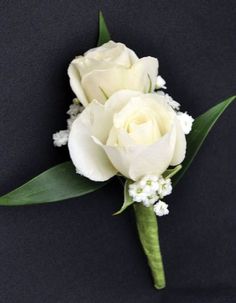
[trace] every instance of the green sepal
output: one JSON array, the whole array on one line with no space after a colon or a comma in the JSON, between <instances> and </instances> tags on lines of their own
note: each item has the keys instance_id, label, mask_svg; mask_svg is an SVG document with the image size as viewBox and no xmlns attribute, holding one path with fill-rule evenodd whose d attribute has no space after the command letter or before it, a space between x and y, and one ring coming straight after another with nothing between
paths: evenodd
<instances>
[{"instance_id":1,"label":"green sepal","mask_svg":"<svg viewBox=\"0 0 236 303\"><path fill-rule=\"evenodd\" d=\"M116 212L112 215L117 215L122 213L126 208L134 203L128 192L129 186L129 185L134 181L126 179L128 180L125 181L124 190L124 202L122 206L119 211Z\"/></svg>"},{"instance_id":2,"label":"green sepal","mask_svg":"<svg viewBox=\"0 0 236 303\"><path fill-rule=\"evenodd\" d=\"M182 166L183 165L178 165L172 168L167 169L163 174L163 177L166 178L171 178L181 170Z\"/></svg>"}]
</instances>

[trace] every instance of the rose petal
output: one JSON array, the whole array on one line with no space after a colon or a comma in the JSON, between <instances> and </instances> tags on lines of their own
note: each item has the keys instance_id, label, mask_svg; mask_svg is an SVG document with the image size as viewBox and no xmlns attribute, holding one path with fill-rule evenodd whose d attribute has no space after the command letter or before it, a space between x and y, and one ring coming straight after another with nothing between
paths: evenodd
<instances>
[{"instance_id":1,"label":"rose petal","mask_svg":"<svg viewBox=\"0 0 236 303\"><path fill-rule=\"evenodd\" d=\"M173 156L175 146L176 138L176 132L174 127L165 135L159 140L155 143L149 146L145 149L139 154L135 157L133 159L130 166L129 174L131 179L137 180L143 176L148 174L160 176L168 167Z\"/></svg>"},{"instance_id":2,"label":"rose petal","mask_svg":"<svg viewBox=\"0 0 236 303\"><path fill-rule=\"evenodd\" d=\"M176 128L176 139L175 150L173 154L173 157L170 163L170 165L175 166L179 164L184 160L186 152L186 147L187 143L186 142L186 138L179 121L176 118L175 122Z\"/></svg>"},{"instance_id":3,"label":"rose petal","mask_svg":"<svg viewBox=\"0 0 236 303\"><path fill-rule=\"evenodd\" d=\"M141 58L133 65L129 74L128 81L128 88L141 91L145 93L151 92L154 90L156 82L158 71L158 61L156 58L152 57L148 56L150 57L145 57Z\"/></svg>"},{"instance_id":4,"label":"rose petal","mask_svg":"<svg viewBox=\"0 0 236 303\"><path fill-rule=\"evenodd\" d=\"M72 125L71 131L69 136L68 145L71 159L77 169L79 173L92 180L97 181L104 181L109 179L114 176L118 171L114 168L102 147L95 143L92 137L92 133L98 125L97 123L98 119L93 120L95 116L92 115L93 111L96 111L96 117L102 117L102 111L100 111L100 115L98 114L99 108L96 102L92 102L82 113L74 122ZM102 129L97 130L96 135L100 135L101 140L102 139L101 132L103 128L104 134L106 130L104 120L103 122L104 124ZM100 123L101 126L101 120Z\"/></svg>"},{"instance_id":5,"label":"rose petal","mask_svg":"<svg viewBox=\"0 0 236 303\"><path fill-rule=\"evenodd\" d=\"M175 127L171 127L173 128L168 133L155 143L147 146L143 145L128 145L125 147L102 145L114 167L126 177L136 181L144 175L151 174L159 176L167 169L172 158L175 147L176 132Z\"/></svg>"},{"instance_id":6,"label":"rose petal","mask_svg":"<svg viewBox=\"0 0 236 303\"><path fill-rule=\"evenodd\" d=\"M140 59L130 68L126 68L122 66L114 66L113 68L100 70L94 70L86 74L82 79L81 83L87 95L89 100L96 99L104 103L112 94L119 90L124 89L136 90L142 92L148 92L149 88L154 89L158 66L158 62L156 58L148 57Z\"/></svg>"},{"instance_id":7,"label":"rose petal","mask_svg":"<svg viewBox=\"0 0 236 303\"><path fill-rule=\"evenodd\" d=\"M122 89L112 95L109 99L105 104L105 109L114 115L114 114L119 112L122 108L129 103L131 99L140 95L142 94L138 91L131 90L127 89Z\"/></svg>"},{"instance_id":8,"label":"rose petal","mask_svg":"<svg viewBox=\"0 0 236 303\"><path fill-rule=\"evenodd\" d=\"M72 89L76 96L85 108L87 106L88 102L88 101L84 93L84 91L82 87L81 86L81 80L80 76L79 71L76 66L74 59L69 66L68 70L68 74L70 79L70 85Z\"/></svg>"},{"instance_id":9,"label":"rose petal","mask_svg":"<svg viewBox=\"0 0 236 303\"><path fill-rule=\"evenodd\" d=\"M130 53L131 50L126 47L125 44L119 42L117 43L111 40L110 41L98 47L92 49L86 52L84 55L87 58L91 58L96 60L97 61L110 62L114 65L121 65L126 67L130 67L131 64Z\"/></svg>"}]
</instances>

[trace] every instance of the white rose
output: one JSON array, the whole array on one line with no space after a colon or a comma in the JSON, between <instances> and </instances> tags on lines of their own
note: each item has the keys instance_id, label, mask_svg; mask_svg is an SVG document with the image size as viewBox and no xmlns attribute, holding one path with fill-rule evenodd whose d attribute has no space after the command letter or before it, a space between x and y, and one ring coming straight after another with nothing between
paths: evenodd
<instances>
[{"instance_id":1,"label":"white rose","mask_svg":"<svg viewBox=\"0 0 236 303\"><path fill-rule=\"evenodd\" d=\"M123 44L110 41L109 42L88 51L83 56L79 56L74 59L69 66L68 70L68 74L70 78L70 84L72 89L77 97L84 106L86 106L94 99L95 99L103 103L115 92L122 89L131 89L146 93L154 90L156 85L158 68L158 59L151 57L138 58L134 52Z\"/></svg>"},{"instance_id":2,"label":"white rose","mask_svg":"<svg viewBox=\"0 0 236 303\"><path fill-rule=\"evenodd\" d=\"M136 181L145 175L153 175L160 176L170 165L175 166L182 162L185 156L186 146L186 139L176 113L168 104L165 97L155 93L151 94L143 94L136 91L122 90L112 95L104 105L95 100L89 104L73 123L69 138L68 144L71 158L79 173L94 181L103 181L110 178L119 172L126 177Z\"/></svg>"}]
</instances>

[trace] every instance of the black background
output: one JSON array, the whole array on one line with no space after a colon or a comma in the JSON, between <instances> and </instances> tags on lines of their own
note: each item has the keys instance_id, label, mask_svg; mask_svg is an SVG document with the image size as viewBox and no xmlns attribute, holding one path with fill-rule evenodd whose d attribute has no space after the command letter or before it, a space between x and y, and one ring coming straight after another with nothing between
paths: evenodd
<instances>
[{"instance_id":1,"label":"black background","mask_svg":"<svg viewBox=\"0 0 236 303\"><path fill-rule=\"evenodd\" d=\"M147 264L137 238L133 214L131 210L118 217L110 216L122 204L122 192L118 182L114 181L108 186L92 194L76 199L47 205L12 208L0 207L0 303L95 303L99 302L146 303L236 303L236 179L235 175L236 161L235 125L236 103L224 115L217 124L185 177L167 200L170 206L170 215L159 220L161 243L166 272L167 288L159 292L154 289ZM52 133L66 127L66 110L73 96L70 89L66 72L68 64L75 56L95 46L97 36L98 10L102 9L114 40L124 42L140 56L152 55L158 57L160 64L160 74L167 80L168 92L190 113L195 117L226 97L235 94L236 66L235 56L236 52L236 5L234 0L220 1L129 1L125 0L103 1L80 0L66 1L8 1L0 0L0 64L1 68L0 83L0 193L4 194L46 169L69 158L66 150L53 148L51 137Z\"/></svg>"}]
</instances>

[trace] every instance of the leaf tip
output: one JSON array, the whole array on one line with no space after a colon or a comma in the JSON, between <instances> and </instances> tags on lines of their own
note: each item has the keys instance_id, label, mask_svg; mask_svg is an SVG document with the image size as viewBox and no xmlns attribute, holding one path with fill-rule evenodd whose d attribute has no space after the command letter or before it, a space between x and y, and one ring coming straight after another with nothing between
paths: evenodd
<instances>
[{"instance_id":1,"label":"leaf tip","mask_svg":"<svg viewBox=\"0 0 236 303\"><path fill-rule=\"evenodd\" d=\"M99 46L107 42L111 39L109 31L107 26L106 23L104 16L101 10L99 10L99 34L98 41L97 45Z\"/></svg>"},{"instance_id":2,"label":"leaf tip","mask_svg":"<svg viewBox=\"0 0 236 303\"><path fill-rule=\"evenodd\" d=\"M99 10L99 21L102 19L104 19L103 15L102 10Z\"/></svg>"},{"instance_id":3,"label":"leaf tip","mask_svg":"<svg viewBox=\"0 0 236 303\"><path fill-rule=\"evenodd\" d=\"M112 216L116 216L120 214L122 212L118 211L114 213L113 212Z\"/></svg>"},{"instance_id":4,"label":"leaf tip","mask_svg":"<svg viewBox=\"0 0 236 303\"><path fill-rule=\"evenodd\" d=\"M120 215L123 211L125 209L122 208L120 209L111 215L115 217L116 216Z\"/></svg>"}]
</instances>

